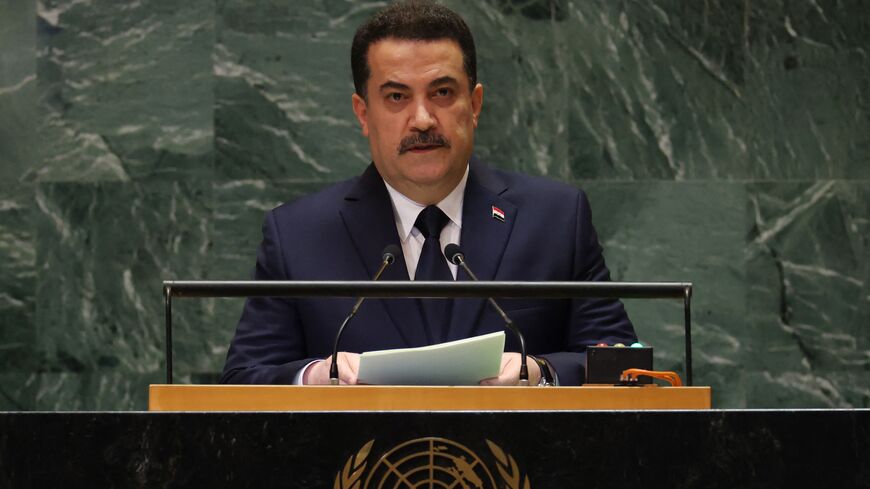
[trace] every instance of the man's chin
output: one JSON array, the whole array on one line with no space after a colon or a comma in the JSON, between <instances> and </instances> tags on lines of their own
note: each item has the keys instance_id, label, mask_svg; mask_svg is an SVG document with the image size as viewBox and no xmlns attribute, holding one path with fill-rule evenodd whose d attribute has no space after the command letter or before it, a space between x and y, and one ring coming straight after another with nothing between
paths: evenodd
<instances>
[{"instance_id":1,"label":"man's chin","mask_svg":"<svg viewBox=\"0 0 870 489\"><path fill-rule=\"evenodd\" d=\"M419 173L419 172L407 176L407 179L417 186L422 188L429 187L437 187L445 182L446 175L443 171L436 174L430 173Z\"/></svg>"},{"instance_id":2,"label":"man's chin","mask_svg":"<svg viewBox=\"0 0 870 489\"><path fill-rule=\"evenodd\" d=\"M449 155L442 151L414 152L410 151L405 153L401 157L403 166L411 173L422 175L431 175L434 177L442 177L449 171L450 165Z\"/></svg>"},{"instance_id":3,"label":"man's chin","mask_svg":"<svg viewBox=\"0 0 870 489\"><path fill-rule=\"evenodd\" d=\"M443 182L449 176L449 166L442 164L433 164L429 165L408 165L404 174L405 179L418 186L424 187L431 186L436 186Z\"/></svg>"}]
</instances>

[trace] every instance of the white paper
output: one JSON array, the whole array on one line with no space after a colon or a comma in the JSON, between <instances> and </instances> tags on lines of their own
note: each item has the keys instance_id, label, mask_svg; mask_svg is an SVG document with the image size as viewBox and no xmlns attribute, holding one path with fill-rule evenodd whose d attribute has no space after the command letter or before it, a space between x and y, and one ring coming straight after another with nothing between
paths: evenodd
<instances>
[{"instance_id":1,"label":"white paper","mask_svg":"<svg viewBox=\"0 0 870 489\"><path fill-rule=\"evenodd\" d=\"M423 347L365 352L360 357L359 373L358 378L360 383L379 385L477 385L481 379L498 376L505 342L504 331Z\"/></svg>"}]
</instances>

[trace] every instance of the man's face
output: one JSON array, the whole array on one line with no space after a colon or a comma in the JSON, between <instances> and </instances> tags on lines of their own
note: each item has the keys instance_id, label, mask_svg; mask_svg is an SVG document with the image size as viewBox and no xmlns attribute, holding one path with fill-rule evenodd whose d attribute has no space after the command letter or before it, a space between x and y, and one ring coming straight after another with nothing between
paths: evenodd
<instances>
[{"instance_id":1,"label":"man's face","mask_svg":"<svg viewBox=\"0 0 870 489\"><path fill-rule=\"evenodd\" d=\"M474 133L482 105L483 87L479 84L470 90L468 77L464 70L462 52L457 42L451 40L415 41L388 38L370 45L367 58L370 70L366 100L353 94L353 108L362 128L363 135L368 137L372 159L379 172L390 185L421 204L434 204L444 198L461 180L472 151Z\"/></svg>"}]
</instances>

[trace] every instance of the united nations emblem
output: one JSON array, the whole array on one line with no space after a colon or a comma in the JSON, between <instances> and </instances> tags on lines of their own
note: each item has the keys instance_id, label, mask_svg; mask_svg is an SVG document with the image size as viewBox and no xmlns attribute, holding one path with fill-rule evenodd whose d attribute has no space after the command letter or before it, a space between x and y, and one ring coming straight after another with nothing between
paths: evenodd
<instances>
[{"instance_id":1,"label":"united nations emblem","mask_svg":"<svg viewBox=\"0 0 870 489\"><path fill-rule=\"evenodd\" d=\"M367 470L369 456L375 440L371 440L347 460L342 470L336 475L334 489L400 488L407 489L445 487L464 489L496 489L500 487L511 489L531 489L528 477L522 477L515 459L490 440L486 442L495 461L496 472L505 486L499 486L489 467L468 447L448 439L436 437L424 437L404 442L388 450Z\"/></svg>"}]
</instances>

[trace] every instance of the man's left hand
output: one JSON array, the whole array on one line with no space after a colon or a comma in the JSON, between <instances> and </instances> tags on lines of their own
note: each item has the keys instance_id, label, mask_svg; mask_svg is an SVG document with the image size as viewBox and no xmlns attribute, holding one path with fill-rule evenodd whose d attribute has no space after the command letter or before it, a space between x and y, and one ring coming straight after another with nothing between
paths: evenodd
<instances>
[{"instance_id":1,"label":"man's left hand","mask_svg":"<svg viewBox=\"0 0 870 489\"><path fill-rule=\"evenodd\" d=\"M498 377L493 377L481 380L480 385L513 386L518 384L521 361L521 354L514 352L507 352L502 355L500 372ZM538 385L541 375L539 367L532 357L527 355L527 364L529 375L529 385Z\"/></svg>"}]
</instances>

